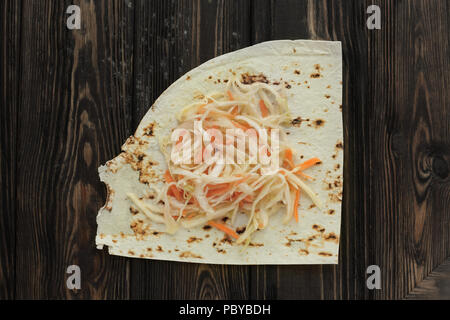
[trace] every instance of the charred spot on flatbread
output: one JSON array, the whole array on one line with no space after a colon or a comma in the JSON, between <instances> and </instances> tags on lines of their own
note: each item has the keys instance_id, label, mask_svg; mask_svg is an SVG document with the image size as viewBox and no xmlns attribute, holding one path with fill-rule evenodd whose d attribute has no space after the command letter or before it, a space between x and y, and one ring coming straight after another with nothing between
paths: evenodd
<instances>
[{"instance_id":1,"label":"charred spot on flatbread","mask_svg":"<svg viewBox=\"0 0 450 320\"><path fill-rule=\"evenodd\" d=\"M180 253L179 257L182 258L193 258L202 259L202 256L201 256L197 254L195 254L189 251L185 251L181 253Z\"/></svg>"},{"instance_id":2,"label":"charred spot on flatbread","mask_svg":"<svg viewBox=\"0 0 450 320\"><path fill-rule=\"evenodd\" d=\"M236 230L236 232L237 234L241 234L245 232L246 228L245 226L241 227L238 227Z\"/></svg>"},{"instance_id":3,"label":"charred spot on flatbread","mask_svg":"<svg viewBox=\"0 0 450 320\"><path fill-rule=\"evenodd\" d=\"M333 255L333 254L326 252L319 252L318 254L322 256L324 256L328 257Z\"/></svg>"},{"instance_id":4,"label":"charred spot on flatbread","mask_svg":"<svg viewBox=\"0 0 450 320\"><path fill-rule=\"evenodd\" d=\"M154 131L155 123L151 122L153 123L151 123L147 126L145 127L143 133L144 131L144 135L150 137L154 135Z\"/></svg>"},{"instance_id":5,"label":"charred spot on flatbread","mask_svg":"<svg viewBox=\"0 0 450 320\"><path fill-rule=\"evenodd\" d=\"M315 224L312 226L313 229L321 233L325 231L325 228L319 225Z\"/></svg>"},{"instance_id":6,"label":"charred spot on flatbread","mask_svg":"<svg viewBox=\"0 0 450 320\"><path fill-rule=\"evenodd\" d=\"M200 242L204 239L200 238L197 237L194 236L190 237L190 238L186 240L188 244L195 242Z\"/></svg>"},{"instance_id":7,"label":"charred spot on flatbread","mask_svg":"<svg viewBox=\"0 0 450 320\"><path fill-rule=\"evenodd\" d=\"M324 235L324 239L327 241L339 242L339 238L335 233L331 232L332 233L326 234Z\"/></svg>"},{"instance_id":8,"label":"charred spot on flatbread","mask_svg":"<svg viewBox=\"0 0 450 320\"><path fill-rule=\"evenodd\" d=\"M307 122L311 120L309 119L304 119L300 116L296 118L291 121L291 124L296 127L300 127L302 122L305 121Z\"/></svg>"},{"instance_id":9,"label":"charred spot on flatbread","mask_svg":"<svg viewBox=\"0 0 450 320\"><path fill-rule=\"evenodd\" d=\"M308 255L309 253L309 251L305 249L299 249L299 251L298 251L300 255Z\"/></svg>"},{"instance_id":10,"label":"charred spot on flatbread","mask_svg":"<svg viewBox=\"0 0 450 320\"><path fill-rule=\"evenodd\" d=\"M325 124L325 120L321 119L317 119L313 121L313 124L315 128L317 128L321 127Z\"/></svg>"},{"instance_id":11,"label":"charred spot on flatbread","mask_svg":"<svg viewBox=\"0 0 450 320\"><path fill-rule=\"evenodd\" d=\"M252 75L248 73L245 73L241 74L241 82L245 84L251 84L256 82L267 83L265 84L269 83L269 82L266 76L263 74Z\"/></svg>"}]
</instances>

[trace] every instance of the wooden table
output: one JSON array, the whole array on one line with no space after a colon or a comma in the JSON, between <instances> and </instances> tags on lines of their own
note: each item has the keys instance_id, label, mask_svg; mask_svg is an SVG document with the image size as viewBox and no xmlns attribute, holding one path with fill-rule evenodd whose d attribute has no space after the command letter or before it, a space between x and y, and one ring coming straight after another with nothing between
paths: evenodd
<instances>
[{"instance_id":1,"label":"wooden table","mask_svg":"<svg viewBox=\"0 0 450 320\"><path fill-rule=\"evenodd\" d=\"M106 1L2 0L1 4L1 54L0 262L0 298L100 299L105 298L185 299L259 298L362 299L436 297L449 299L450 213L450 3L444 0L352 1L261 0L219 1ZM121 144L132 134L150 105L171 83L187 71L214 56L267 40L287 38L341 40L343 46L344 82L345 176L340 261L338 266L226 266L150 261L111 256L95 248L96 213L105 200L105 188L97 176L97 167L119 153ZM81 267L82 288L76 292L66 289L66 268L73 263ZM381 8L382 30L370 30L366 27L367 7L375 3ZM369 290L366 286L366 267L374 264L381 268L381 290ZM72 3L81 7L81 30L68 30L66 9Z\"/></svg>"}]
</instances>

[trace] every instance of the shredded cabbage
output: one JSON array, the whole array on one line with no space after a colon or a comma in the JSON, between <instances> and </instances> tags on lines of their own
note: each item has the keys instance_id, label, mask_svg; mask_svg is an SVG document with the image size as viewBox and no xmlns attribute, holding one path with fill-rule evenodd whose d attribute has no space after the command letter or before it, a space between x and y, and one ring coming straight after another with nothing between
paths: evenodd
<instances>
[{"instance_id":1,"label":"shredded cabbage","mask_svg":"<svg viewBox=\"0 0 450 320\"><path fill-rule=\"evenodd\" d=\"M294 215L297 220L296 192L304 191L318 207L322 207L322 203L314 192L304 181L303 169L321 162L314 160L297 165L282 125L290 120L287 99L278 87L263 83L244 84L238 79L233 79L228 82L224 92L212 92L201 100L184 107L177 116L178 127L186 130L191 136L191 141L187 142L173 141L168 137L159 138L160 148L165 157L168 168L164 187L156 192L155 203L144 202L131 193L126 194L146 216L154 222L165 223L169 233L174 233L179 228L192 228L206 224L213 220L228 218L234 224L238 211L246 214L248 219L245 231L238 236L232 229L224 225L220 229L236 239L236 243L248 246L253 233L268 226L271 215L285 207L284 223L289 223ZM268 137L259 141L258 150L268 153L279 152L279 166L268 173L263 171L265 165L248 161L256 158L247 144L241 149L239 137L248 137L244 130L254 129L258 137ZM170 157L172 150L179 150L192 142L194 147L190 157L182 163L174 163ZM225 139L228 129L241 129L231 135L232 139L217 141L208 133L208 129L216 129ZM205 154L195 154L200 147L204 149L209 147L216 154L208 161L203 160ZM271 129L279 129L279 149L273 148ZM203 139L195 139L196 128ZM217 156L221 152L223 156L222 161ZM244 161L239 163L234 157ZM195 159L200 159L201 163L196 163Z\"/></svg>"}]
</instances>

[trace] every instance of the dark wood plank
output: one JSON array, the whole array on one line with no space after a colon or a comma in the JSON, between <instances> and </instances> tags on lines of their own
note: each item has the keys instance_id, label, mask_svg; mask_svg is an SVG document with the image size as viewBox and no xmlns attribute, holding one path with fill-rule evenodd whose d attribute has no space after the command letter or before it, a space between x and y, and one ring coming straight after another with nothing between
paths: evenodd
<instances>
[{"instance_id":1,"label":"dark wood plank","mask_svg":"<svg viewBox=\"0 0 450 320\"><path fill-rule=\"evenodd\" d=\"M131 116L133 44L133 22L134 10L124 2L94 1L27 1L23 2L23 23L21 89L19 116L20 133L18 137L18 183L16 282L16 298L70 298L127 298L129 293L128 279L128 260L111 256L95 248L96 218L97 211L104 202L106 188L98 181L97 166L119 153L121 144L130 133ZM71 4L78 4L81 8L81 31L71 31L66 28L66 8ZM81 290L74 292L66 288L66 268L73 264L81 267Z\"/></svg>"},{"instance_id":2,"label":"dark wood plank","mask_svg":"<svg viewBox=\"0 0 450 320\"><path fill-rule=\"evenodd\" d=\"M388 23L390 27L390 43L377 50L385 55L383 67L376 68L376 72L390 73L394 75L381 77L385 84L384 94L388 99L377 101L369 115L372 122L370 138L371 167L374 173L370 180L371 199L370 214L377 217L373 222L376 227L376 242L372 244L383 274L382 290L377 291L375 298L403 298L437 266L445 261L450 253L449 229L450 181L449 175L450 157L450 95L449 90L450 50L448 33L439 31L449 29L449 6L447 1L401 1L392 3Z\"/></svg>"},{"instance_id":3,"label":"dark wood plank","mask_svg":"<svg viewBox=\"0 0 450 320\"><path fill-rule=\"evenodd\" d=\"M0 71L1 82L0 89L0 135L0 203L1 209L0 220L0 300L15 298L14 284L15 278L15 227L16 167L16 142L19 88L20 58L20 46L21 2L8 0L0 2L0 29L1 39L0 62L1 66Z\"/></svg>"},{"instance_id":4,"label":"dark wood plank","mask_svg":"<svg viewBox=\"0 0 450 320\"><path fill-rule=\"evenodd\" d=\"M443 263L434 270L410 292L406 298L408 300L450 300L450 258Z\"/></svg>"},{"instance_id":5,"label":"dark wood plank","mask_svg":"<svg viewBox=\"0 0 450 320\"><path fill-rule=\"evenodd\" d=\"M386 172L392 170L391 163L380 158L380 152L384 152L387 146L385 127L389 116L382 117L382 110L388 108L392 110L396 108L394 101L395 92L391 89L394 84L395 72L394 46L395 40L395 10L393 2L379 1L366 1L366 7L372 4L378 5L382 13L382 29L369 31L368 50L369 55L367 73L369 74L367 86L367 95L364 122L370 133L363 142L367 160L364 170L364 183L367 195L364 199L364 214L366 218L365 232L366 236L366 255L367 265L379 265L381 272L381 290L368 290L371 299L391 296L396 289L396 284L398 275L394 261L396 257L395 249L399 234L395 230L398 223L396 219L397 209L390 199L397 191L393 191L390 186L379 182L379 177L384 176L390 179L395 179L396 173L392 171L386 176Z\"/></svg>"},{"instance_id":6,"label":"dark wood plank","mask_svg":"<svg viewBox=\"0 0 450 320\"><path fill-rule=\"evenodd\" d=\"M248 21L250 14L250 1L138 1L136 8L136 35L135 68L136 72L134 125L136 126L151 104L171 83L184 73L203 62L216 56L239 48L249 44L250 27ZM132 264L132 299L241 299L248 298L248 268L244 266L227 266L134 260Z\"/></svg>"},{"instance_id":7,"label":"dark wood plank","mask_svg":"<svg viewBox=\"0 0 450 320\"><path fill-rule=\"evenodd\" d=\"M340 258L338 266L273 266L252 268L252 298L293 299L316 299L363 298L367 296L365 289L365 236L363 231L365 227L364 208L362 199L366 196L364 185L364 165L367 160L367 153L362 152L361 147L366 139L367 131L364 120L367 85L367 35L365 29L365 9L364 2L346 1L304 1L284 0L282 1L255 1L253 22L255 31L254 40L258 42L279 39L341 40L343 49L343 97L344 147L344 195L342 211L342 223L340 245ZM267 11L266 16L271 18L270 27L267 26L267 20L261 20L259 12Z\"/></svg>"}]
</instances>

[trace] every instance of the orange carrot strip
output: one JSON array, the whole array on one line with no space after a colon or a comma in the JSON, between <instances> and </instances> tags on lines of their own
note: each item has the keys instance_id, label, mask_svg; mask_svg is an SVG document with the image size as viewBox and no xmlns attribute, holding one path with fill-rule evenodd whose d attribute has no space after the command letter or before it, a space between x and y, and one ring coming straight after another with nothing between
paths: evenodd
<instances>
[{"instance_id":1,"label":"orange carrot strip","mask_svg":"<svg viewBox=\"0 0 450 320\"><path fill-rule=\"evenodd\" d=\"M263 100L261 99L259 102L261 113L263 117L267 117L269 115L269 111Z\"/></svg>"},{"instance_id":2,"label":"orange carrot strip","mask_svg":"<svg viewBox=\"0 0 450 320\"><path fill-rule=\"evenodd\" d=\"M291 149L289 148L287 149L285 149L285 155L286 159L287 159L292 162L293 162L293 153Z\"/></svg>"},{"instance_id":3,"label":"orange carrot strip","mask_svg":"<svg viewBox=\"0 0 450 320\"><path fill-rule=\"evenodd\" d=\"M231 189L237 185L246 181L251 177L249 176L243 178L233 182L228 183L216 184L208 184L207 186L208 188L207 197L215 196L223 194L227 192ZM236 193L237 192L233 193L236 194Z\"/></svg>"},{"instance_id":4,"label":"orange carrot strip","mask_svg":"<svg viewBox=\"0 0 450 320\"><path fill-rule=\"evenodd\" d=\"M236 121L231 120L231 121L235 127L239 128L243 130L246 130L252 128L249 126L247 126Z\"/></svg>"},{"instance_id":5,"label":"orange carrot strip","mask_svg":"<svg viewBox=\"0 0 450 320\"><path fill-rule=\"evenodd\" d=\"M298 189L300 188L296 189L295 197L294 208L294 216L297 223L298 221L298 204L300 196L300 189Z\"/></svg>"},{"instance_id":6,"label":"orange carrot strip","mask_svg":"<svg viewBox=\"0 0 450 320\"><path fill-rule=\"evenodd\" d=\"M201 114L205 113L206 109L205 111L205 106L207 106L207 104L204 104L200 105L197 109L197 114Z\"/></svg>"},{"instance_id":7,"label":"orange carrot strip","mask_svg":"<svg viewBox=\"0 0 450 320\"><path fill-rule=\"evenodd\" d=\"M290 183L288 182L290 190L295 192L295 198L293 211L294 217L296 221L297 223L298 221L298 204L300 196L300 189L295 187Z\"/></svg>"},{"instance_id":8,"label":"orange carrot strip","mask_svg":"<svg viewBox=\"0 0 450 320\"><path fill-rule=\"evenodd\" d=\"M233 186L230 184L227 185L227 186L220 188L212 190L208 190L206 197L212 197L216 196L221 195L229 191Z\"/></svg>"},{"instance_id":9,"label":"orange carrot strip","mask_svg":"<svg viewBox=\"0 0 450 320\"><path fill-rule=\"evenodd\" d=\"M234 116L238 115L238 107L237 105L233 107L231 111L231 114Z\"/></svg>"},{"instance_id":10,"label":"orange carrot strip","mask_svg":"<svg viewBox=\"0 0 450 320\"><path fill-rule=\"evenodd\" d=\"M188 202L188 204L193 204L197 206L199 206L199 204L197 200L193 195Z\"/></svg>"},{"instance_id":11,"label":"orange carrot strip","mask_svg":"<svg viewBox=\"0 0 450 320\"><path fill-rule=\"evenodd\" d=\"M295 166L293 160L293 153L291 149L289 148L287 149L285 149L284 155L285 153L285 157L284 161L288 164L288 169L292 169Z\"/></svg>"},{"instance_id":12,"label":"orange carrot strip","mask_svg":"<svg viewBox=\"0 0 450 320\"><path fill-rule=\"evenodd\" d=\"M316 158L312 158L296 166L296 169L302 171L311 167L321 162L321 160L319 158L315 157Z\"/></svg>"},{"instance_id":13,"label":"orange carrot strip","mask_svg":"<svg viewBox=\"0 0 450 320\"><path fill-rule=\"evenodd\" d=\"M240 196L241 192L235 192L226 200L233 201L234 201Z\"/></svg>"},{"instance_id":14,"label":"orange carrot strip","mask_svg":"<svg viewBox=\"0 0 450 320\"><path fill-rule=\"evenodd\" d=\"M196 214L197 213L192 213L185 218L187 219L192 219Z\"/></svg>"},{"instance_id":15,"label":"orange carrot strip","mask_svg":"<svg viewBox=\"0 0 450 320\"><path fill-rule=\"evenodd\" d=\"M180 191L175 185L171 185L170 188L170 189L175 198L180 201L183 202L183 197ZM169 171L170 170L167 170L164 175L164 176L166 183L170 183L174 182L174 180L171 175Z\"/></svg>"},{"instance_id":16,"label":"orange carrot strip","mask_svg":"<svg viewBox=\"0 0 450 320\"><path fill-rule=\"evenodd\" d=\"M285 165L285 168L290 170L290 168L291 170L294 166L293 162L287 159L284 159L283 165Z\"/></svg>"},{"instance_id":17,"label":"orange carrot strip","mask_svg":"<svg viewBox=\"0 0 450 320\"><path fill-rule=\"evenodd\" d=\"M210 192L211 189L212 190L223 189L225 187L229 186L229 183L223 183L219 184L207 184L206 186Z\"/></svg>"},{"instance_id":18,"label":"orange carrot strip","mask_svg":"<svg viewBox=\"0 0 450 320\"><path fill-rule=\"evenodd\" d=\"M220 127L216 125L213 125L209 126L205 126L204 128L205 132L206 130L215 129L219 130L220 128Z\"/></svg>"},{"instance_id":19,"label":"orange carrot strip","mask_svg":"<svg viewBox=\"0 0 450 320\"><path fill-rule=\"evenodd\" d=\"M313 179L312 177L307 175L300 171L298 171L294 173L304 178L311 180L313 180Z\"/></svg>"},{"instance_id":20,"label":"orange carrot strip","mask_svg":"<svg viewBox=\"0 0 450 320\"><path fill-rule=\"evenodd\" d=\"M237 191L233 193L228 200L230 201L234 201L242 195L242 192ZM241 202L245 202L249 203L253 202L253 198L252 195L247 195L246 197L241 200Z\"/></svg>"},{"instance_id":21,"label":"orange carrot strip","mask_svg":"<svg viewBox=\"0 0 450 320\"><path fill-rule=\"evenodd\" d=\"M230 90L228 90L227 93L228 96L230 101L233 101L234 99L234 98Z\"/></svg>"},{"instance_id":22,"label":"orange carrot strip","mask_svg":"<svg viewBox=\"0 0 450 320\"><path fill-rule=\"evenodd\" d=\"M240 238L239 237L237 233L235 231L223 224L212 221L209 221L208 224L224 232L230 236L236 239Z\"/></svg>"}]
</instances>

